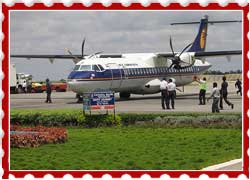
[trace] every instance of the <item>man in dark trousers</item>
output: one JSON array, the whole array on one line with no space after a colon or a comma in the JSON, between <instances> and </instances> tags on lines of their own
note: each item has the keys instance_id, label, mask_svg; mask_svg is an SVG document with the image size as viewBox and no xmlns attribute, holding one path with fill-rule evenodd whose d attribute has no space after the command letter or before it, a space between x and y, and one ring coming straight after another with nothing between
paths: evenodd
<instances>
[{"instance_id":1,"label":"man in dark trousers","mask_svg":"<svg viewBox=\"0 0 250 180\"><path fill-rule=\"evenodd\" d=\"M169 79L168 82L168 87L167 85L168 89L169 96L168 99L169 97L168 103L168 107L171 100L171 103L172 109L175 109L175 101L174 100L176 96L176 86L172 79Z\"/></svg>"},{"instance_id":2,"label":"man in dark trousers","mask_svg":"<svg viewBox=\"0 0 250 180\"><path fill-rule=\"evenodd\" d=\"M242 83L238 78L235 84L235 87L238 88L237 95L239 92L242 97Z\"/></svg>"},{"instance_id":3,"label":"man in dark trousers","mask_svg":"<svg viewBox=\"0 0 250 180\"><path fill-rule=\"evenodd\" d=\"M212 109L212 111L213 113L218 112L219 114L219 109L218 105L220 97L220 91L217 87L217 83L215 81L213 84L213 89L211 95L207 100L208 102L209 100L209 99L213 98Z\"/></svg>"},{"instance_id":4,"label":"man in dark trousers","mask_svg":"<svg viewBox=\"0 0 250 180\"><path fill-rule=\"evenodd\" d=\"M228 93L227 89L228 87L228 83L226 81L226 77L224 76L222 77L223 83L222 81L220 93L221 94L220 99L220 109L223 109L223 98L224 100L228 105L229 107L230 105L233 110L234 106L230 101L228 101L227 97Z\"/></svg>"},{"instance_id":5,"label":"man in dark trousers","mask_svg":"<svg viewBox=\"0 0 250 180\"><path fill-rule=\"evenodd\" d=\"M205 76L202 80L196 77L195 80L200 84L199 87L200 85L199 100L199 105L204 105L206 104L206 100L205 96L206 96L207 85L206 81L206 77Z\"/></svg>"},{"instance_id":6,"label":"man in dark trousers","mask_svg":"<svg viewBox=\"0 0 250 180\"><path fill-rule=\"evenodd\" d=\"M48 103L52 103L51 98L51 93L52 91L51 84L48 78L46 80L46 88L47 98L45 102Z\"/></svg>"},{"instance_id":7,"label":"man in dark trousers","mask_svg":"<svg viewBox=\"0 0 250 180\"><path fill-rule=\"evenodd\" d=\"M168 97L168 91L167 87L168 83L167 84L166 78L163 78L160 84L161 96L161 101L162 109L165 109L165 105L166 105L166 108L169 109L171 108L169 108Z\"/></svg>"}]
</instances>

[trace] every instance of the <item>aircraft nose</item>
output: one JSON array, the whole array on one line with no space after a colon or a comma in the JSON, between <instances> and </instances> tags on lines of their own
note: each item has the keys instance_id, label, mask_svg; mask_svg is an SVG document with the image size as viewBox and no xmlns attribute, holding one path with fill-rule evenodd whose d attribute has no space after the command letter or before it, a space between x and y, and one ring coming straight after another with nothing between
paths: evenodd
<instances>
[{"instance_id":1,"label":"aircraft nose","mask_svg":"<svg viewBox=\"0 0 250 180\"><path fill-rule=\"evenodd\" d=\"M68 76L68 79L75 79L75 78L77 74L77 72L76 71L72 71Z\"/></svg>"}]
</instances>

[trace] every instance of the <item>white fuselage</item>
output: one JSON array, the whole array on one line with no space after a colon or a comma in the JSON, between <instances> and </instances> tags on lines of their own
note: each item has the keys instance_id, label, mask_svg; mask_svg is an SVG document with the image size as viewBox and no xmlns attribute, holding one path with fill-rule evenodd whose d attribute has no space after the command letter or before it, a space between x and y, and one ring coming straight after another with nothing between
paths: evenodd
<instances>
[{"instance_id":1,"label":"white fuselage","mask_svg":"<svg viewBox=\"0 0 250 180\"><path fill-rule=\"evenodd\" d=\"M90 92L99 89L106 89L111 90L117 92L127 92L135 94L151 94L156 93L160 91L159 86L160 82L164 77L168 79L171 78L173 79L177 86L182 86L192 82L193 81L193 77L201 74L212 66L208 62L204 62L196 59L193 65L189 67L182 69L169 68L172 60L157 57L152 53L142 54L136 53L138 54L124 54L120 57L111 58L107 57L103 58L99 56L88 58L77 63L75 69L70 74L68 78L68 85L69 89L79 94L82 94L86 92Z\"/></svg>"}]
</instances>

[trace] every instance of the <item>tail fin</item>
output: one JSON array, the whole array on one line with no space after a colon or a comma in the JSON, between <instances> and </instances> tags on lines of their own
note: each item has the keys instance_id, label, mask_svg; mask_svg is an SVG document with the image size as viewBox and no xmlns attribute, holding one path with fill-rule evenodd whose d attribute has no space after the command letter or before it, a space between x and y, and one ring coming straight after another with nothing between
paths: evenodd
<instances>
[{"instance_id":1,"label":"tail fin","mask_svg":"<svg viewBox=\"0 0 250 180\"><path fill-rule=\"evenodd\" d=\"M206 43L207 34L208 22L208 16L205 16L205 17L201 19L200 24L199 31L193 43L193 44L188 51L189 52L201 52L205 51Z\"/></svg>"}]
</instances>

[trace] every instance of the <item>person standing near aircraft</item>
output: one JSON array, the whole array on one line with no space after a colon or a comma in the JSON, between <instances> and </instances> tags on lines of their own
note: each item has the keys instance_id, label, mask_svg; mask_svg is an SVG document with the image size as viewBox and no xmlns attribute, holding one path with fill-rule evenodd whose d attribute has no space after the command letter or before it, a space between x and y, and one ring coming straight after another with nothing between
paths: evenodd
<instances>
[{"instance_id":1,"label":"person standing near aircraft","mask_svg":"<svg viewBox=\"0 0 250 180\"><path fill-rule=\"evenodd\" d=\"M27 83L24 79L22 86L23 92L26 93L27 91L26 92L27 87Z\"/></svg>"},{"instance_id":2,"label":"person standing near aircraft","mask_svg":"<svg viewBox=\"0 0 250 180\"><path fill-rule=\"evenodd\" d=\"M212 113L218 112L219 114L219 109L218 105L220 97L220 91L217 87L217 83L215 81L213 84L213 88L211 96L206 100L209 101L209 99L213 98L212 109Z\"/></svg>"},{"instance_id":3,"label":"person standing near aircraft","mask_svg":"<svg viewBox=\"0 0 250 180\"><path fill-rule=\"evenodd\" d=\"M169 109L171 108L169 108L168 95L168 90L167 88L168 84L166 80L166 78L163 78L160 84L161 96L161 101L162 109L165 109L165 105L166 105L166 108Z\"/></svg>"},{"instance_id":4,"label":"person standing near aircraft","mask_svg":"<svg viewBox=\"0 0 250 180\"><path fill-rule=\"evenodd\" d=\"M170 100L171 102L172 109L175 109L175 101L174 100L176 96L176 86L172 79L169 79L167 88L168 88L169 97L167 98L169 98L168 103L168 108L169 106Z\"/></svg>"},{"instance_id":5,"label":"person standing near aircraft","mask_svg":"<svg viewBox=\"0 0 250 180\"><path fill-rule=\"evenodd\" d=\"M206 98L205 98L207 87L206 77L202 77L204 78L202 80L196 77L195 76L195 80L199 83L200 92L199 93L199 105L205 105L206 103Z\"/></svg>"},{"instance_id":6,"label":"person standing near aircraft","mask_svg":"<svg viewBox=\"0 0 250 180\"><path fill-rule=\"evenodd\" d=\"M223 98L224 100L228 105L229 107L230 105L233 110L234 106L230 101L229 102L227 98L228 92L227 90L228 84L226 81L226 77L224 76L222 77L223 83L222 81L220 93L221 94L220 99L220 108L223 109Z\"/></svg>"},{"instance_id":7,"label":"person standing near aircraft","mask_svg":"<svg viewBox=\"0 0 250 180\"><path fill-rule=\"evenodd\" d=\"M46 80L46 89L47 97L45 102L48 103L52 103L51 98L51 93L52 91L51 84L48 78Z\"/></svg>"},{"instance_id":8,"label":"person standing near aircraft","mask_svg":"<svg viewBox=\"0 0 250 180\"><path fill-rule=\"evenodd\" d=\"M237 95L239 92L242 97L242 83L238 78L235 84L235 87L238 88Z\"/></svg>"}]
</instances>

